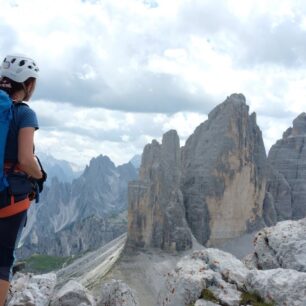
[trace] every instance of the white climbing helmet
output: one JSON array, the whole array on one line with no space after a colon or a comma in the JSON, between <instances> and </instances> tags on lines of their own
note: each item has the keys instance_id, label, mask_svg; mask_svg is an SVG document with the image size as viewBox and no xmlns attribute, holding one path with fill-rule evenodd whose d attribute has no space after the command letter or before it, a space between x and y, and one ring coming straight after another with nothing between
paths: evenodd
<instances>
[{"instance_id":1,"label":"white climbing helmet","mask_svg":"<svg viewBox=\"0 0 306 306\"><path fill-rule=\"evenodd\" d=\"M0 72L2 77L6 77L16 82L22 83L28 79L28 78L32 77L37 79L38 77L39 68L38 67L34 60L28 57L21 55L7 55L2 63Z\"/></svg>"}]
</instances>

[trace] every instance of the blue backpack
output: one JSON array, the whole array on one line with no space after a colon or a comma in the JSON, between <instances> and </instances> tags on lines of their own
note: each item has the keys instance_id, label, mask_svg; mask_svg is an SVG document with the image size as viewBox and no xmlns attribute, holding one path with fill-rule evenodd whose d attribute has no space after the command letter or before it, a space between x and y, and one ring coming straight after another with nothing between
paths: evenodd
<instances>
[{"instance_id":1,"label":"blue backpack","mask_svg":"<svg viewBox=\"0 0 306 306\"><path fill-rule=\"evenodd\" d=\"M4 161L7 136L10 124L10 122L12 118L12 108L13 104L11 99L10 98L7 93L2 90L0 90L0 192L4 190L8 186L8 182L6 178L6 176L4 172Z\"/></svg>"}]
</instances>

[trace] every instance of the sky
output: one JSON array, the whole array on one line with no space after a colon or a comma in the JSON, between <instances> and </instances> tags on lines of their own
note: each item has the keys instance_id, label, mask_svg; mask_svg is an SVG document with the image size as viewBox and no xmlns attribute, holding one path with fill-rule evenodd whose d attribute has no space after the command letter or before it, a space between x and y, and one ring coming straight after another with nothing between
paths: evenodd
<instances>
[{"instance_id":1,"label":"sky","mask_svg":"<svg viewBox=\"0 0 306 306\"><path fill-rule=\"evenodd\" d=\"M209 112L233 93L244 93L251 112L256 112L258 124L262 131L267 152L297 116L305 110L306 84L306 7L304 1L294 0L84 0L0 0L0 57L4 58L6 54L19 53L34 57L40 68L40 76L35 93L30 105L37 113L40 129L35 136L37 150L71 162L83 168L91 158L101 154L109 156L117 165L127 162L136 154L141 154L144 146L154 139L160 140L163 133L171 129L177 129L182 145L200 123L206 120Z\"/></svg>"}]
</instances>

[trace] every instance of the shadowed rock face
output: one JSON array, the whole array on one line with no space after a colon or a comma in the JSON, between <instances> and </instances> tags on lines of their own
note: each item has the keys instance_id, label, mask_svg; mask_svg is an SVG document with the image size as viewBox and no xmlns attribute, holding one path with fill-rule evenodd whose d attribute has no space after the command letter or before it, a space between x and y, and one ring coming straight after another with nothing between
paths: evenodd
<instances>
[{"instance_id":1,"label":"shadowed rock face","mask_svg":"<svg viewBox=\"0 0 306 306\"><path fill-rule=\"evenodd\" d=\"M216 107L208 116L208 120L201 124L189 138L182 150L182 177L181 186L184 196L187 221L193 233L199 242L203 244L208 242L212 245L216 244L222 240L239 236L249 230L253 230L261 224L262 205L265 191L265 174L266 156L261 132L256 123L256 116L248 114L249 108L246 104L244 96L240 94L233 94L224 102Z\"/></svg>"},{"instance_id":2,"label":"shadowed rock face","mask_svg":"<svg viewBox=\"0 0 306 306\"><path fill-rule=\"evenodd\" d=\"M306 216L306 207L305 203L306 193L306 147L304 146L306 138L306 114L302 112L293 122L293 127L291 127L283 134L283 138L279 140L272 147L268 156L268 163L271 165L268 177L267 189L264 205L264 215L267 225L275 224L278 221L290 219L299 219Z\"/></svg>"},{"instance_id":3,"label":"shadowed rock face","mask_svg":"<svg viewBox=\"0 0 306 306\"><path fill-rule=\"evenodd\" d=\"M185 212L182 193L179 187L181 174L180 165L181 158L180 153L179 139L176 131L172 130L165 134L161 144L154 140L151 144L147 145L144 149L140 171L140 180L129 183L129 196L128 237L127 246L131 248L138 247L153 247L160 248L164 250L184 250L191 247L191 235L185 219Z\"/></svg>"},{"instance_id":4,"label":"shadowed rock face","mask_svg":"<svg viewBox=\"0 0 306 306\"><path fill-rule=\"evenodd\" d=\"M207 121L201 124L187 141L185 147L180 150L179 139L175 131L171 131L165 134L161 146L156 140L144 148L140 172L140 180L129 183L129 202L128 245L134 247L156 247L169 250L182 250L191 247L191 237L188 227L201 244L215 244L230 238L237 237L264 224L261 218L266 181L265 176L266 157L261 132L256 123L256 114L249 115L247 106L243 95L234 94L210 113Z\"/></svg>"}]
</instances>

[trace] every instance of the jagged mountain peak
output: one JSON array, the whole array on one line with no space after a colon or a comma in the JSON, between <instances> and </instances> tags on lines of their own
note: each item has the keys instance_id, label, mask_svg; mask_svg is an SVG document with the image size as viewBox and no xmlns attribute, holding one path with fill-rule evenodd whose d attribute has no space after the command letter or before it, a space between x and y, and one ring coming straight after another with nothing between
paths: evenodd
<instances>
[{"instance_id":1,"label":"jagged mountain peak","mask_svg":"<svg viewBox=\"0 0 306 306\"><path fill-rule=\"evenodd\" d=\"M89 165L85 167L84 174L85 177L94 175L98 175L102 172L106 174L107 173L114 171L116 168L115 164L112 162L108 156L100 155L91 159Z\"/></svg>"},{"instance_id":2,"label":"jagged mountain peak","mask_svg":"<svg viewBox=\"0 0 306 306\"><path fill-rule=\"evenodd\" d=\"M306 136L306 113L304 112L301 113L301 114L296 117L293 121L293 126L288 128L283 134L283 139L286 139L290 137L305 136Z\"/></svg>"},{"instance_id":3,"label":"jagged mountain peak","mask_svg":"<svg viewBox=\"0 0 306 306\"><path fill-rule=\"evenodd\" d=\"M249 111L249 107L246 103L246 100L244 95L235 93L235 94L230 95L224 102L216 106L208 115L208 119L213 119L222 115L230 116L238 111L239 114L239 109L243 110L247 112Z\"/></svg>"},{"instance_id":4,"label":"jagged mountain peak","mask_svg":"<svg viewBox=\"0 0 306 306\"><path fill-rule=\"evenodd\" d=\"M90 162L89 167L96 166L101 166L99 165L106 166L115 167L114 163L111 160L108 156L100 154L100 155L91 159Z\"/></svg>"}]
</instances>

